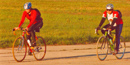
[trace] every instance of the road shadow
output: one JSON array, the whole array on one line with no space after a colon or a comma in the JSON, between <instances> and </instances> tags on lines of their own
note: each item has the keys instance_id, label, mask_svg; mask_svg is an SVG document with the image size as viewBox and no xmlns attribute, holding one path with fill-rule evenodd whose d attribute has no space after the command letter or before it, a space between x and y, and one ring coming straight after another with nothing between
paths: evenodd
<instances>
[{"instance_id":1,"label":"road shadow","mask_svg":"<svg viewBox=\"0 0 130 65\"><path fill-rule=\"evenodd\" d=\"M80 55L74 56L60 57L56 57L50 58L45 58L41 61L54 60L67 59L79 58L84 57L88 57L97 56L96 54L92 54L86 55L88 54L84 55ZM33 59L28 59L24 58L26 59L22 61L25 62L33 62L37 60ZM16 60L12 59L7 61L13 62L16 63L14 61ZM129 54L130 52L130 51L126 51L128 52L125 52L125 54ZM0 60L0 62L8 62L4 60ZM7 58L10 57L10 56L1 56L6 58L7 57ZM128 58L123 58L126 59L130 59L130 57L126 57ZM108 55L113 55L110 53L108 53Z\"/></svg>"},{"instance_id":2,"label":"road shadow","mask_svg":"<svg viewBox=\"0 0 130 65\"><path fill-rule=\"evenodd\" d=\"M74 56L62 57L50 58L43 59L46 60L51 60L64 59L68 59L75 58L86 57L97 56L96 54L92 54L88 55L82 55ZM126 54L130 53L130 51L126 52L124 53ZM108 55L112 55L112 53L108 53ZM128 58L123 58L126 59L130 59L130 57Z\"/></svg>"},{"instance_id":3,"label":"road shadow","mask_svg":"<svg viewBox=\"0 0 130 65\"><path fill-rule=\"evenodd\" d=\"M41 61L52 60L65 59L77 58L81 57L85 57L96 56L96 54L91 54L89 55L82 55L74 56L62 57L57 57L53 58L55 57L51 58L45 58ZM33 59L26 59L26 58L22 61L25 62L32 62L33 60L33 62L37 60ZM10 62L14 62L15 64L15 60L13 59L11 60L10 61ZM8 61L2 60L0 60L0 62L6 62ZM4 57L10 57L8 56L1 56Z\"/></svg>"},{"instance_id":4,"label":"road shadow","mask_svg":"<svg viewBox=\"0 0 130 65\"><path fill-rule=\"evenodd\" d=\"M82 55L74 56L62 57L50 58L43 59L46 60L51 60L64 59L69 59L74 58L85 57L96 56L96 54L92 54L88 55Z\"/></svg>"},{"instance_id":5,"label":"road shadow","mask_svg":"<svg viewBox=\"0 0 130 65\"><path fill-rule=\"evenodd\" d=\"M126 52L124 53L126 54L130 53L130 51ZM130 57L126 57L128 58L123 58L126 59L130 59ZM124 56L125 56L125 55L124 54Z\"/></svg>"}]
</instances>

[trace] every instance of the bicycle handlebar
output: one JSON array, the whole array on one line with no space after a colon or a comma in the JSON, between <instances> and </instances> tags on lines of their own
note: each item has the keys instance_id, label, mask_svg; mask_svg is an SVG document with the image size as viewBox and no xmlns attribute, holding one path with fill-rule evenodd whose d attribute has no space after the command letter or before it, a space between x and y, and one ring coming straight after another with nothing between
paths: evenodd
<instances>
[{"instance_id":1,"label":"bicycle handlebar","mask_svg":"<svg viewBox=\"0 0 130 65\"><path fill-rule=\"evenodd\" d=\"M103 29L98 29L101 30L105 30L103 31L108 30L108 34L112 33L111 32L110 30L106 28L101 28ZM95 30L95 34L99 35L98 30L96 28Z\"/></svg>"},{"instance_id":2,"label":"bicycle handlebar","mask_svg":"<svg viewBox=\"0 0 130 65\"><path fill-rule=\"evenodd\" d=\"M95 29L95 34L99 35L98 31L99 30Z\"/></svg>"},{"instance_id":3,"label":"bicycle handlebar","mask_svg":"<svg viewBox=\"0 0 130 65\"><path fill-rule=\"evenodd\" d=\"M21 27L18 29L16 30L21 30L25 31L27 30L22 27ZM16 31L15 27L14 29L13 27L13 31Z\"/></svg>"},{"instance_id":4,"label":"bicycle handlebar","mask_svg":"<svg viewBox=\"0 0 130 65\"><path fill-rule=\"evenodd\" d=\"M29 34L25 28L21 27L18 29L16 30L21 30L26 32L27 35L29 35ZM16 35L15 33L16 29L14 27L13 29L13 34Z\"/></svg>"}]
</instances>

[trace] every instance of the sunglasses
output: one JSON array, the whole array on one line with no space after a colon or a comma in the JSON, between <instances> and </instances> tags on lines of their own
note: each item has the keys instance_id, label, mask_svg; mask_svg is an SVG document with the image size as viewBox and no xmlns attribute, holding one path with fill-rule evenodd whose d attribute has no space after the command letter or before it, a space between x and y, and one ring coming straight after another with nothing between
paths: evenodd
<instances>
[{"instance_id":1,"label":"sunglasses","mask_svg":"<svg viewBox=\"0 0 130 65\"><path fill-rule=\"evenodd\" d=\"M114 9L107 9L107 11L112 11Z\"/></svg>"}]
</instances>

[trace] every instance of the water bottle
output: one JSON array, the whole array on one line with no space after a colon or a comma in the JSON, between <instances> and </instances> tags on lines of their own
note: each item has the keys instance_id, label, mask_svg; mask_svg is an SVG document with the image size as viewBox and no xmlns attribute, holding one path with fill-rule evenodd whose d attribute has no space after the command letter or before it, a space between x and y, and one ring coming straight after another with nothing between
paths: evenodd
<instances>
[{"instance_id":1,"label":"water bottle","mask_svg":"<svg viewBox=\"0 0 130 65\"><path fill-rule=\"evenodd\" d=\"M29 45L30 47L31 45L31 43L29 39L27 41Z\"/></svg>"}]
</instances>

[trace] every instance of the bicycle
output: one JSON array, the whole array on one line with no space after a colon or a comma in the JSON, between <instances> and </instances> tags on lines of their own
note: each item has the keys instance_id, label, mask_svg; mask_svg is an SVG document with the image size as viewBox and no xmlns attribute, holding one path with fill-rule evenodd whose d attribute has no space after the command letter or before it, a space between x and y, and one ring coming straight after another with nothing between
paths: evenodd
<instances>
[{"instance_id":1,"label":"bicycle","mask_svg":"<svg viewBox=\"0 0 130 65\"><path fill-rule=\"evenodd\" d=\"M123 37L121 35L120 38L119 50L117 54L115 52L116 45L115 32L111 32L109 29L108 31L106 31L104 35L100 37L99 38L97 42L96 49L96 51L98 59L102 61L105 60L108 54L108 51L111 51L109 52L116 56L117 59L122 59L124 55L126 47L126 45ZM113 36L113 38L114 39L110 39L107 35ZM108 30L104 28L101 28L103 29L99 29L102 30ZM96 29L95 32L99 35ZM114 34L115 35L113 35L113 34Z\"/></svg>"},{"instance_id":2,"label":"bicycle","mask_svg":"<svg viewBox=\"0 0 130 65\"><path fill-rule=\"evenodd\" d=\"M26 39L24 35L27 34L28 36L28 32L23 28L18 29L23 31L22 36L19 37L15 39L14 43L13 41L12 51L14 59L18 62L21 62L25 59L27 51L27 45L29 49L33 55L35 59L39 61L43 59L45 57L46 51L46 44L44 39L40 36L35 36L36 40L36 46L32 47L30 47L30 46ZM17 30L13 29L14 35L16 35L15 32Z\"/></svg>"}]
</instances>

